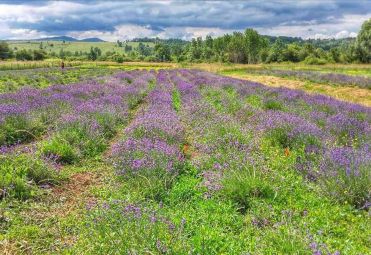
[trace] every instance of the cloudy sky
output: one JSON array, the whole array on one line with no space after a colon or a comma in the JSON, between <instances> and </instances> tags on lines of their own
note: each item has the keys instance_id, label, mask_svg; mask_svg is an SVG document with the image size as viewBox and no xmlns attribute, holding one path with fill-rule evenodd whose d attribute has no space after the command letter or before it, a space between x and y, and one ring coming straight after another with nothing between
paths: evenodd
<instances>
[{"instance_id":1,"label":"cloudy sky","mask_svg":"<svg viewBox=\"0 0 371 255\"><path fill-rule=\"evenodd\" d=\"M287 1L175 1L87 1L80 0L74 1L22 1L14 0L4 1L0 0L0 39L30 39L51 36L66 35L81 39L91 37L98 37L104 40L111 41L130 39L138 37L182 38L188 40L194 37L207 35L216 36L235 31L241 31L248 27L258 30L261 34L295 36L306 38L339 38L356 36L362 23L367 19L371 18L371 0L321 0L301 1L297 0Z\"/></svg>"}]
</instances>

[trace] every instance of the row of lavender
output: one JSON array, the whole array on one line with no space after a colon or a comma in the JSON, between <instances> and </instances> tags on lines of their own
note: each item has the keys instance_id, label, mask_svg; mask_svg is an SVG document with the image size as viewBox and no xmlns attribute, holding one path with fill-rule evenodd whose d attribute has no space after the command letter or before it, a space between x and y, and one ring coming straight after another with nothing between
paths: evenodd
<instances>
[{"instance_id":1,"label":"row of lavender","mask_svg":"<svg viewBox=\"0 0 371 255\"><path fill-rule=\"evenodd\" d=\"M159 178L159 182L169 185L166 181L166 176L173 176L177 174L184 160L181 150L181 145L184 141L184 130L176 113L172 105L171 91L173 86L169 81L168 73L165 71L160 71L157 75L157 84L155 89L150 92L147 98L147 105L138 110L135 118L125 130L125 140L114 145L112 149L112 156L115 168L120 175L129 175L139 173L142 175L147 175L153 178Z\"/></svg>"},{"instance_id":2,"label":"row of lavender","mask_svg":"<svg viewBox=\"0 0 371 255\"><path fill-rule=\"evenodd\" d=\"M200 177L197 173L204 171L205 180L214 178L212 170L228 169L237 165L245 166L244 162L249 140L240 141L239 136L243 136L243 132L239 130L240 124L232 118L218 113L204 103L197 87L180 78L177 70L171 71L159 71L157 78L157 86L148 96L142 109L138 110L136 116L124 131L125 135L123 140L113 146L111 157L117 173L125 179L125 184L130 190L123 200L97 205L89 209L89 214L96 223L94 230L88 232L95 234L89 240L105 236L107 232L119 233L120 237L116 241L120 251L131 251L136 252L153 250L162 253L181 253L192 250L196 253L215 251L230 253L243 250L246 246L241 240L238 233L227 224L213 222L213 218L219 215L215 212L198 204L187 204L188 199L196 199L199 187L208 198L220 185L212 180L204 182L198 187ZM196 222L186 211L179 210L184 202L185 209L190 206L197 211L210 211L210 215L193 216L200 219ZM208 230L229 238L219 238L227 242L228 246L217 244L209 245L219 239L213 236L204 235ZM203 156L191 161L193 166L188 165L190 154L188 142ZM182 107L174 107L174 92L179 89L181 95ZM86 245L93 250L98 249L93 244ZM206 243L199 246L198 242L201 238ZM207 203L208 199L201 198L200 203ZM231 136L229 132L224 133L224 129L234 133ZM217 202L211 206L220 207ZM204 231L199 231L202 224ZM219 163L213 162L217 157ZM241 150L244 145L246 150Z\"/></svg>"},{"instance_id":3,"label":"row of lavender","mask_svg":"<svg viewBox=\"0 0 371 255\"><path fill-rule=\"evenodd\" d=\"M138 96L147 86L149 81L154 78L153 73L140 71L136 71L116 75L108 78L104 84L94 81L68 85L55 85L42 90L26 88L14 93L0 94L0 146L8 146L31 141L67 123L79 118L86 119L95 114L105 114L114 115L117 121L125 119L128 113L128 107L127 100L132 97ZM128 78L132 83L128 84ZM91 125L97 127L97 123Z\"/></svg>"},{"instance_id":4,"label":"row of lavender","mask_svg":"<svg viewBox=\"0 0 371 255\"><path fill-rule=\"evenodd\" d=\"M346 213L341 204L334 204L327 200L327 194L339 200L352 203L359 207L368 208L370 181L369 177L370 157L350 146L341 146L345 150L352 150L350 154L338 159L344 161L351 160L350 168L364 171L362 176L353 174L346 175L346 168L335 159L323 157L319 152L313 152L311 159L307 154L305 139L303 145L298 139L302 136L289 128L297 126L307 129L308 120L289 112L285 113L293 115L294 122L286 119L274 118L269 121L270 116L266 114L284 110L270 109L281 90L276 90L271 93L267 92L270 88L257 84L222 77L198 71L180 70L174 81L181 93L183 102L181 117L189 126L193 139L189 141L196 149L192 161L202 173L202 186L207 188L206 196L215 199L227 199L233 202L244 216L244 224L250 220L252 228L248 227L242 230L227 232L231 228L226 228L221 224L213 227L219 236L228 236L227 243L234 248L233 252L247 250L240 240L246 240L264 247L268 250L272 246L270 236L272 229L275 237L291 228L296 230L282 238L286 243L299 238L303 246L303 251L309 248L315 254L340 254L338 250L353 253L358 239L352 237L354 229L362 228L362 224L352 229L352 223L344 223L340 232L334 232L333 222L339 214ZM323 194L300 180L300 176L291 173L294 168L300 169L304 159L307 163L314 159L311 170L315 172L316 180L327 193ZM347 247L327 244L339 239L339 233L349 242ZM286 120L288 125L283 127L282 133L274 134L273 124L284 125ZM250 89L255 92L245 96L239 93L241 88ZM335 218L317 213L322 211L331 210L331 215L335 212ZM320 174L313 167L318 163L326 173ZM256 95L258 88L268 93L265 97L261 94ZM320 97L312 96L311 100L324 100ZM331 150L328 143L322 150ZM367 112L367 108L361 107L360 112ZM292 138L295 142L288 147L288 143ZM298 103L296 107L304 107L303 102ZM287 93L302 93L295 91L287 90ZM268 108L264 106L266 102L260 102L259 95L262 101L266 100ZM233 223L238 225L238 216ZM256 246L248 248L254 252ZM298 251L300 244L293 250ZM358 109L356 105L351 105L354 109ZM328 101L338 101L327 98ZM335 171L337 176L331 176ZM296 109L299 114L301 109ZM363 140L363 144L369 143ZM287 217L287 213L292 215Z\"/></svg>"},{"instance_id":5,"label":"row of lavender","mask_svg":"<svg viewBox=\"0 0 371 255\"><path fill-rule=\"evenodd\" d=\"M292 166L291 162L292 157L287 158L283 155L276 155L272 153L263 153L261 147L261 141L246 123L240 121L238 117L226 113L208 102L203 95L203 86L212 87L217 84L207 82L204 75L194 71L180 70L178 74L171 76L182 97L182 108L180 112L181 119L188 125L190 135L189 143L194 152L191 158L192 163L199 171L202 182L198 186L203 192L204 198L211 208L216 202L218 209L207 212L207 218L217 219L217 224L204 218L200 217L197 222L208 235L202 237L203 242L211 245L207 246L206 251L211 253L241 254L248 251L254 254L259 254L268 250L273 254L287 253L281 244L272 249L272 240L279 240L285 243L297 238L301 240L296 245L294 250L302 249L307 254L310 241L308 233L317 231L316 227L302 228L299 223L285 219L285 213L292 210L299 214L307 212L299 205L303 202L291 192L299 187L303 188L295 177L291 179L286 178L284 171ZM187 226L192 234L189 240L197 240L201 231L192 229L192 221ZM283 236L277 233L289 232L290 227L295 228L295 235L289 234ZM222 210L229 211L223 219L218 218L218 213L226 213ZM232 212L223 203L234 205ZM315 251L319 254L323 247L318 247ZM202 216L202 208L197 209ZM224 106L228 109L228 105L223 102ZM285 189L291 190L288 194ZM291 203L294 199L296 204ZM274 237L269 237L273 233Z\"/></svg>"},{"instance_id":6,"label":"row of lavender","mask_svg":"<svg viewBox=\"0 0 371 255\"><path fill-rule=\"evenodd\" d=\"M0 93L7 93L14 92L24 87L42 89L55 84L62 84L66 85L83 81L87 82L98 78L102 76L112 75L120 70L115 69L99 68L65 68L62 72L60 68L39 68L37 69L11 70L5 71L0 71Z\"/></svg>"},{"instance_id":7,"label":"row of lavender","mask_svg":"<svg viewBox=\"0 0 371 255\"><path fill-rule=\"evenodd\" d=\"M371 139L371 109L367 107L338 101L326 96L317 95L313 96L300 91L281 88L269 88L260 84L233 79L193 70L189 75L194 76L192 82L199 87L206 87L210 90L217 89L225 91L227 95L234 90L237 94L234 100L227 96L221 98L220 104L225 106L239 120L245 123L247 128L258 137L268 139L288 153L293 150L298 154L296 168L310 178L322 182L327 192L338 200L352 203L359 207L369 206L370 199Z\"/></svg>"},{"instance_id":8,"label":"row of lavender","mask_svg":"<svg viewBox=\"0 0 371 255\"><path fill-rule=\"evenodd\" d=\"M73 163L82 158L97 156L107 149L108 142L115 134L119 126L127 124L130 116L130 112L140 105L144 97L151 88L150 81L154 79L153 73L143 72L136 72L132 73L122 73L108 79L106 84L102 85L101 91L102 97L97 96L87 101L80 105L76 106L76 110L72 113L63 114L60 120L57 122L52 135L42 146L42 151L44 155L55 157L58 162L65 163ZM112 90L112 94L106 96L102 91L111 85L119 89L117 90Z\"/></svg>"},{"instance_id":9,"label":"row of lavender","mask_svg":"<svg viewBox=\"0 0 371 255\"><path fill-rule=\"evenodd\" d=\"M144 100L143 104L138 108L131 122L124 130L122 139L113 145L110 155L111 160L118 177L124 179L123 184L115 188L115 194L119 199L94 204L88 207L88 214L93 224L89 224L86 239L82 238L84 250L77 248L77 253L85 252L94 253L98 251L103 254L111 253L113 249L120 253L128 253L133 254L153 252L161 254L172 253L177 254L186 250L180 240L185 222L180 223L178 228L177 222L164 212L165 208L164 203L168 193L184 169L186 161L181 148L185 140L185 130L173 106L172 93L174 86L170 81L169 72L161 70L156 75L156 85ZM112 241L106 238L112 234ZM183 248L180 252L179 247Z\"/></svg>"},{"instance_id":10,"label":"row of lavender","mask_svg":"<svg viewBox=\"0 0 371 255\"><path fill-rule=\"evenodd\" d=\"M106 82L102 84L96 82L82 83L65 86L53 86L45 90L25 89L13 94L4 94L0 96L1 105L0 140L0 150L1 154L0 161L0 198L14 198L25 199L38 192L38 186L43 185L56 184L61 177L50 164L71 164L83 159L99 156L109 146L109 141L121 126L128 122L131 110L141 103L142 98L147 94L155 77L153 72L136 71L121 73L111 77L106 77ZM30 144L24 144L29 141L34 141Z\"/></svg>"},{"instance_id":11,"label":"row of lavender","mask_svg":"<svg viewBox=\"0 0 371 255\"><path fill-rule=\"evenodd\" d=\"M205 196L210 196L215 191L219 190L221 187L220 183L223 173L230 171L241 170L248 172L253 171L259 162L257 158L253 159L251 153L257 146L256 139L249 134L249 130L236 119L224 113L219 112L207 103L200 92L200 84L205 84L203 75L185 70L181 70L172 76L172 80L177 87L182 97L182 110L180 113L182 118L191 130L191 144L196 153L193 158L193 162L201 172L204 178L203 184L207 190Z\"/></svg>"},{"instance_id":12,"label":"row of lavender","mask_svg":"<svg viewBox=\"0 0 371 255\"><path fill-rule=\"evenodd\" d=\"M124 182L112 188L112 201L88 205L89 224L77 252L108 253L114 249L122 253L142 253L148 252L176 254L190 253L211 254L240 254L248 252L258 254L266 252L274 254L307 253L312 250L314 254L340 250L345 252L356 250L356 244L364 250L368 247L362 243L366 237L356 237L348 230L363 229L364 218L353 216L354 210L347 206L333 203L299 175L291 170L304 161L311 162L312 158L305 154L307 147L318 146L300 130L304 129L314 139L323 130L320 124L309 121L303 111L310 105L302 100L287 108L290 103L286 98L279 102L280 90L273 91L261 85L222 77L194 70L158 71L156 86L145 99L141 107L137 109L135 117L125 130L123 139L112 147L111 159L120 179L124 177ZM363 138L359 140L347 137L336 146L351 148L363 148L367 142ZM333 229L339 218L357 217L357 223L346 219L341 229ZM328 141L325 135L323 149L327 149L328 143L339 140L333 137ZM367 111L360 114L360 119L368 120ZM343 247L339 240L347 240L347 247ZM317 160L318 153L314 150L312 160ZM293 121L289 118L282 121L281 116L292 116ZM268 114L282 114L274 119ZM243 94L244 89L251 89L251 93ZM323 177L315 174L316 180Z\"/></svg>"},{"instance_id":13,"label":"row of lavender","mask_svg":"<svg viewBox=\"0 0 371 255\"><path fill-rule=\"evenodd\" d=\"M270 75L282 77L293 77L301 79L309 80L314 82L325 83L329 83L337 85L346 86L357 86L362 88L371 89L371 78L360 76L347 75L338 73L323 73L316 71L304 71L282 70L250 70L247 72L262 75Z\"/></svg>"}]
</instances>

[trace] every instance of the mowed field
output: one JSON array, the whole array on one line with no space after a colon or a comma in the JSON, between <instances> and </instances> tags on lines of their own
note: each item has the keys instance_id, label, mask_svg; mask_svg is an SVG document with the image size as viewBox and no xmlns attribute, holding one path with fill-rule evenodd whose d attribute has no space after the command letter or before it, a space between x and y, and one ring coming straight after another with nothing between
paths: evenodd
<instances>
[{"instance_id":1,"label":"mowed field","mask_svg":"<svg viewBox=\"0 0 371 255\"><path fill-rule=\"evenodd\" d=\"M62 50L64 51L77 52L75 51L89 52L92 46L93 48L97 47L100 48L103 54L109 51L111 52L124 53L124 47L118 47L117 43L109 42L72 42L66 41L64 44L63 41L8 41L9 45L11 49L15 49L15 48L19 50L23 49L30 50L40 50L40 43L42 43L43 48L48 54L53 52L57 54ZM139 42L129 42L124 44L132 46L134 48L138 46ZM154 44L150 42L146 42L144 45L154 46Z\"/></svg>"},{"instance_id":2,"label":"mowed field","mask_svg":"<svg viewBox=\"0 0 371 255\"><path fill-rule=\"evenodd\" d=\"M267 65L262 66L199 64L126 63L122 64L84 62L67 65L65 70L36 63L34 69L0 71L0 250L5 254L369 254L371 249L370 244L371 130L370 65L312 66Z\"/></svg>"}]
</instances>

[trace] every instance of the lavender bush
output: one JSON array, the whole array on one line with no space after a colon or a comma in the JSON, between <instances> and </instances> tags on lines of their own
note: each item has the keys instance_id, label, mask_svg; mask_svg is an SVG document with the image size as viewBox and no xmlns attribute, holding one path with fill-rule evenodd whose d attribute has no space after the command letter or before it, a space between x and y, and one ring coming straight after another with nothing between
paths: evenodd
<instances>
[{"instance_id":1,"label":"lavender bush","mask_svg":"<svg viewBox=\"0 0 371 255\"><path fill-rule=\"evenodd\" d=\"M162 70L157 76L156 87L151 91L146 99L147 103L145 108L139 110L135 118L125 130L126 137L123 141L113 145L112 152L112 158L118 174L125 176L136 175L151 177L154 187L150 192L149 196L159 199L162 197L163 193L171 184L173 178L182 170L184 158L180 149L184 139L184 130L176 113L173 108L171 95L172 87L168 80L168 73Z\"/></svg>"}]
</instances>

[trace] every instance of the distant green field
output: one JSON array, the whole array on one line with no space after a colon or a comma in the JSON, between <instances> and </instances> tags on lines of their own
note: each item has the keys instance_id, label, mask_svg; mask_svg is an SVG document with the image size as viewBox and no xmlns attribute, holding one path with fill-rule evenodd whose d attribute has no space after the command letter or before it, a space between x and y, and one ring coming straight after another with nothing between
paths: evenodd
<instances>
[{"instance_id":1,"label":"distant green field","mask_svg":"<svg viewBox=\"0 0 371 255\"><path fill-rule=\"evenodd\" d=\"M12 50L21 49L32 50L36 49L40 49L41 42L44 50L49 53L56 52L54 53L59 53L62 48L65 51L69 51L73 52L77 51L88 52L91 47L97 47L101 49L103 54L108 51L122 53L124 52L124 47L118 47L116 43L110 42L68 42L63 43L63 41L10 41L8 42ZM138 46L139 42L128 42L127 44L134 48ZM146 45L153 46L153 42L143 43Z\"/></svg>"}]
</instances>

